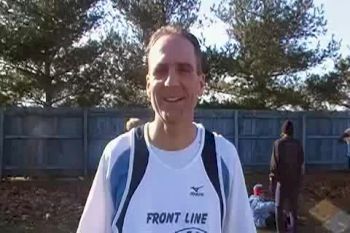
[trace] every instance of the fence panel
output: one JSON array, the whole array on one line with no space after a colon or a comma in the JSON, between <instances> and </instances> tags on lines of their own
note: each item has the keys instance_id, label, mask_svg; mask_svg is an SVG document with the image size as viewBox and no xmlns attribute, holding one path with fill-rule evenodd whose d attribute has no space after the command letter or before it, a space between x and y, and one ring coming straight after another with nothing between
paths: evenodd
<instances>
[{"instance_id":1,"label":"fence panel","mask_svg":"<svg viewBox=\"0 0 350 233\"><path fill-rule=\"evenodd\" d=\"M148 109L71 109L67 108L51 109L23 108L12 108L8 109L0 109L0 176L12 175L27 176L35 175L44 176L50 173L57 175L86 175L93 172L96 168L105 146L111 140L124 132L125 123L129 117L138 117L146 121L152 118L153 112ZM221 134L236 145L242 164L247 167L268 167L270 159L273 141L280 136L280 129L284 120L289 119L293 121L295 130L295 137L304 143L305 154L307 165L311 167L323 167L335 169L341 169L346 167L346 146L338 142L338 138L344 130L350 126L350 112L286 112L264 111L226 110L200 110L196 111L195 121L202 123L208 129Z\"/></svg>"}]
</instances>

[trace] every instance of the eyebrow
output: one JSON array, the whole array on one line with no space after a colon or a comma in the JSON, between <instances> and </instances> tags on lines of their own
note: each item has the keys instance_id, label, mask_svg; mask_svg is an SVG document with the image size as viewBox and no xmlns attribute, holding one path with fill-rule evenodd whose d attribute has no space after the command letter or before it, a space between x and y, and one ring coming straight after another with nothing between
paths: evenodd
<instances>
[{"instance_id":1,"label":"eyebrow","mask_svg":"<svg viewBox=\"0 0 350 233\"><path fill-rule=\"evenodd\" d=\"M182 66L194 68L190 63L186 63L180 62L175 64L178 66Z\"/></svg>"},{"instance_id":2,"label":"eyebrow","mask_svg":"<svg viewBox=\"0 0 350 233\"><path fill-rule=\"evenodd\" d=\"M178 65L189 66L193 66L189 63L187 62L176 62L173 64ZM160 62L156 65L158 66L159 64L160 66L164 65L168 65L171 63L164 62Z\"/></svg>"},{"instance_id":3,"label":"eyebrow","mask_svg":"<svg viewBox=\"0 0 350 233\"><path fill-rule=\"evenodd\" d=\"M168 63L160 63L156 64L155 68L161 67L168 66Z\"/></svg>"},{"instance_id":4,"label":"eyebrow","mask_svg":"<svg viewBox=\"0 0 350 233\"><path fill-rule=\"evenodd\" d=\"M190 63L182 62L177 62L174 64L175 66L186 67L190 68L194 69L194 68ZM158 63L155 67L155 68L164 67L169 65L169 63Z\"/></svg>"}]
</instances>

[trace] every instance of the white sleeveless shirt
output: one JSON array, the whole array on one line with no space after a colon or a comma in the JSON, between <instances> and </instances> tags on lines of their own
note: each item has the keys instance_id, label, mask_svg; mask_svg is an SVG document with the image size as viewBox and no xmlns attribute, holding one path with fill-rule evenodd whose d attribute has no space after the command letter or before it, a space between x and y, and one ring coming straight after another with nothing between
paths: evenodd
<instances>
[{"instance_id":1,"label":"white sleeveless shirt","mask_svg":"<svg viewBox=\"0 0 350 233\"><path fill-rule=\"evenodd\" d=\"M150 150L148 165L144 175L139 185L131 199L126 213L122 233L133 233L137 232L144 233L171 233L180 232L188 233L221 232L221 223L220 204L218 196L207 174L201 157L201 153L203 148L202 142L197 153L193 155L191 160L184 166L180 168L174 168L170 165L164 162L159 156L166 156L161 154L156 154L154 150ZM200 141L204 141L204 128L198 126L198 138L202 137ZM145 136L148 147L150 146L147 136ZM148 135L146 131L145 135Z\"/></svg>"},{"instance_id":2,"label":"white sleeveless shirt","mask_svg":"<svg viewBox=\"0 0 350 233\"><path fill-rule=\"evenodd\" d=\"M218 172L220 180L221 192L223 199L223 216L221 216L219 196L207 174L201 156L204 145L205 130L202 125L196 124L200 142L198 150L190 150L186 151L197 151L192 155L184 156L184 162L179 162L173 159L164 159L161 150L152 149L146 136L146 144L149 152L148 163L141 180L128 202L126 200L132 172L130 164L133 164L134 138L134 130L128 132L111 141L106 147L101 158L77 231L79 233L221 233L256 233L245 184L242 169L236 149L232 144L220 135L214 134L218 164ZM117 221L121 214L121 210L123 205L127 205L121 232L117 227ZM146 131L144 135L148 135Z\"/></svg>"}]
</instances>

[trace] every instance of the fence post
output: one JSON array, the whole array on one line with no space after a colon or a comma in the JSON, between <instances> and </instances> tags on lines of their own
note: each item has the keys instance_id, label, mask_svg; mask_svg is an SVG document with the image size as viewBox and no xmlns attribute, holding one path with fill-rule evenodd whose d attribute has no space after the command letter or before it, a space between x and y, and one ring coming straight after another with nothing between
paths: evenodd
<instances>
[{"instance_id":1,"label":"fence post","mask_svg":"<svg viewBox=\"0 0 350 233\"><path fill-rule=\"evenodd\" d=\"M4 108L0 107L0 181L2 177L3 167L3 159L4 137Z\"/></svg>"},{"instance_id":2,"label":"fence post","mask_svg":"<svg viewBox=\"0 0 350 233\"><path fill-rule=\"evenodd\" d=\"M234 131L235 145L238 152L239 148L238 150L239 143L239 134L238 127L239 129L238 116L238 110L235 110L234 117Z\"/></svg>"},{"instance_id":3,"label":"fence post","mask_svg":"<svg viewBox=\"0 0 350 233\"><path fill-rule=\"evenodd\" d=\"M302 119L302 142L304 153L305 165L307 160L306 157L307 157L306 154L307 149L306 146L307 135L306 134L306 116L305 112L303 112Z\"/></svg>"},{"instance_id":4,"label":"fence post","mask_svg":"<svg viewBox=\"0 0 350 233\"><path fill-rule=\"evenodd\" d=\"M87 178L88 172L88 160L89 162L88 155L89 155L88 150L88 109L86 108L84 108L83 115L83 152L83 167L84 177Z\"/></svg>"}]
</instances>

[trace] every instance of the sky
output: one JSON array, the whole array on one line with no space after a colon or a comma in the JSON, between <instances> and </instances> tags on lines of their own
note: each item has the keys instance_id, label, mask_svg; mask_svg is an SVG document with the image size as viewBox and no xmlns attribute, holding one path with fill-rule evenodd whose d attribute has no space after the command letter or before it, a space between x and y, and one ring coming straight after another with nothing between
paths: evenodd
<instances>
[{"instance_id":1,"label":"sky","mask_svg":"<svg viewBox=\"0 0 350 233\"><path fill-rule=\"evenodd\" d=\"M341 40L342 44L340 52L345 55L350 55L350 25L346 25L350 23L350 0L314 0L314 4L317 6L323 5L325 13L325 17L327 21L327 25L328 31L325 37L320 38L321 44L326 44L334 33L336 40ZM211 26L204 29L192 28L192 32L197 36L200 36L200 31L203 30L203 34L205 38L207 44L212 45L216 45L221 46L227 39L227 35L225 31L225 24L221 22L217 22ZM200 11L200 15L206 14L210 14L210 7L217 1L213 0L202 0L202 5Z\"/></svg>"},{"instance_id":2,"label":"sky","mask_svg":"<svg viewBox=\"0 0 350 233\"><path fill-rule=\"evenodd\" d=\"M345 55L350 55L350 25L346 25L350 23L350 0L314 0L314 4L317 6L323 5L327 22L326 28L328 29L326 36L320 38L321 44L326 44L330 39L333 33L335 35L335 39L339 41L340 39L342 42L340 52ZM190 31L200 38L201 38L201 33L202 31L207 45L223 45L225 41L227 41L226 27L224 23L217 19L216 19L214 24L208 25L204 28L199 28L193 27ZM210 7L214 4L220 2L219 0L201 0L201 8L199 14L200 18L204 15L213 15L210 11ZM113 12L113 10L110 2L108 0L106 8ZM96 36L100 33L92 33ZM213 16L210 18L214 18Z\"/></svg>"},{"instance_id":3,"label":"sky","mask_svg":"<svg viewBox=\"0 0 350 233\"><path fill-rule=\"evenodd\" d=\"M341 53L348 55L350 55L350 25L346 25L350 23L350 0L315 0L316 5L323 4L325 12L325 17L328 23L327 27L328 29L328 39L331 34L334 34L336 39L342 41Z\"/></svg>"},{"instance_id":4,"label":"sky","mask_svg":"<svg viewBox=\"0 0 350 233\"><path fill-rule=\"evenodd\" d=\"M327 20L327 31L326 35L319 38L321 46L326 46L332 37L333 34L337 41L341 41L341 47L339 52L344 57L350 54L350 24L350 13L350 0L314 0L315 6L323 6L325 19ZM224 23L218 20L213 24L204 28L197 28L195 27L191 28L191 32L200 38L202 33L205 39L206 45L216 45L218 46L223 45L228 38L226 32L226 27ZM322 74L334 70L334 62L329 59L320 65L309 69L305 72L300 72L301 77L306 77L308 73ZM199 15L210 15L210 7L217 1L213 0L202 0L202 3Z\"/></svg>"},{"instance_id":5,"label":"sky","mask_svg":"<svg viewBox=\"0 0 350 233\"><path fill-rule=\"evenodd\" d=\"M322 46L326 46L333 34L336 40L341 42L340 54L344 57L350 54L350 26L346 24L350 24L350 0L314 0L314 4L317 6L323 5L324 12L327 23L326 27L328 30L325 36L319 38ZM214 17L209 8L214 4L220 2L219 0L202 0L199 14L199 18L203 20L203 15L209 15L214 20L214 24L208 24L208 21L204 20L205 28L199 28L195 26L191 28L191 32L199 38L202 38L202 33L205 40L205 45L216 45L219 47L225 43L228 39L226 31L227 26L222 22ZM300 74L305 76L309 73L318 73L320 74L330 72L334 67L334 63L329 59L320 65L310 69L302 74ZM100 28L100 30L92 33L92 38L96 37L95 39L99 36L104 29ZM107 1L108 5L106 7L113 15L113 9L109 1ZM87 37L82 39L79 43L84 43L87 39ZM114 22L111 17L111 22Z\"/></svg>"}]
</instances>

